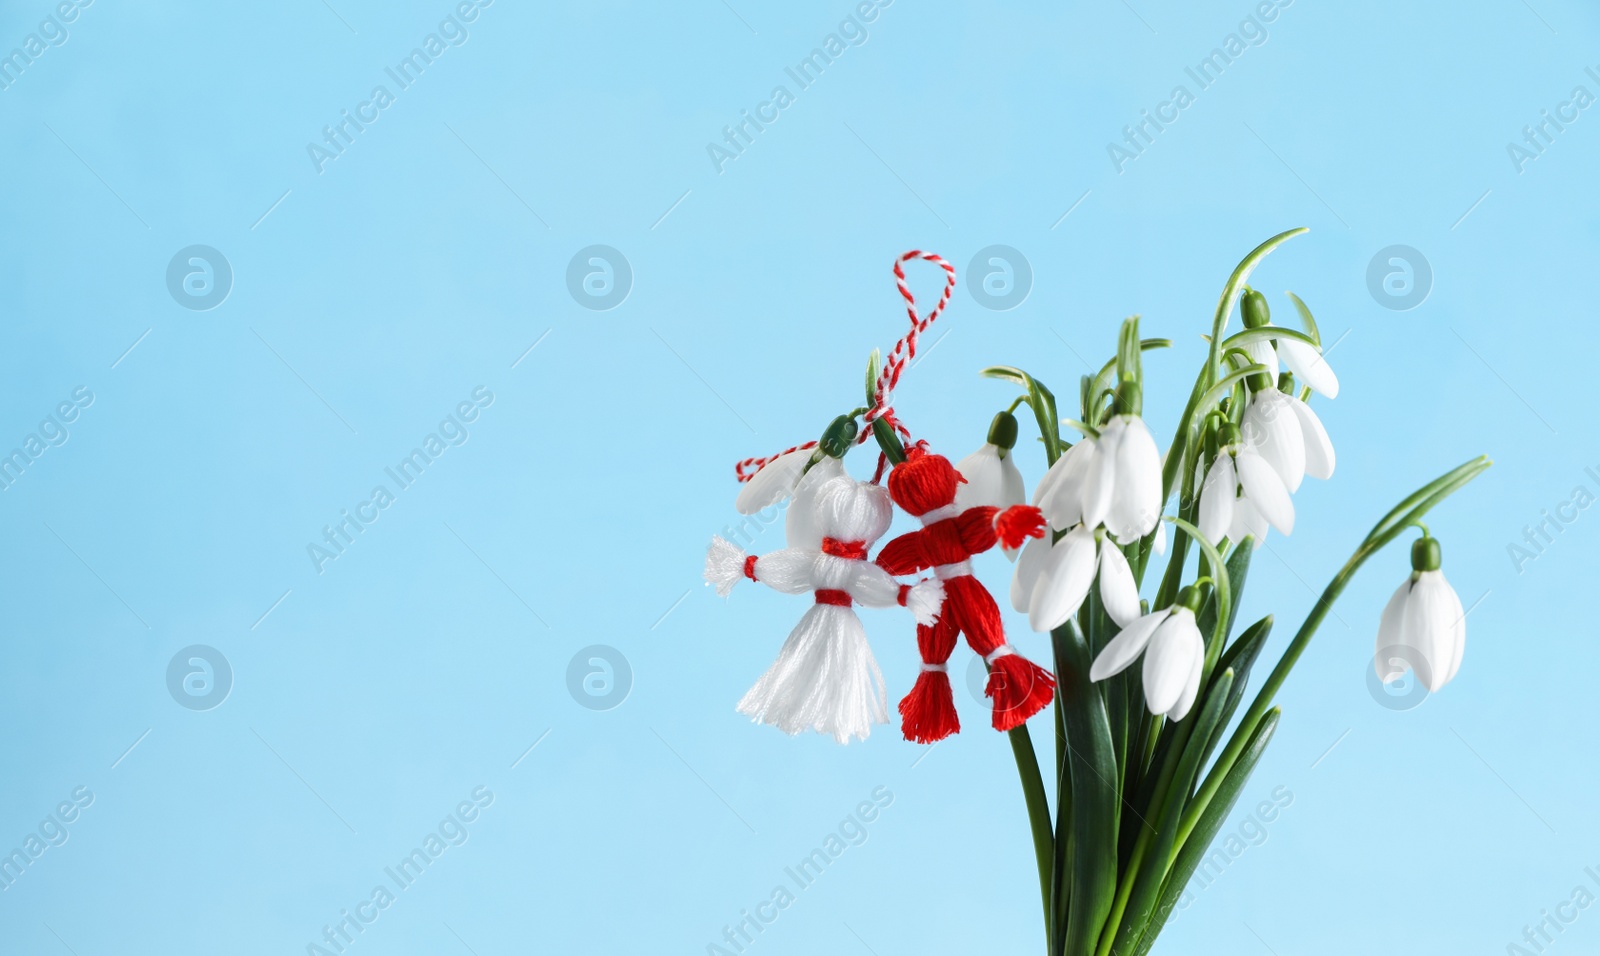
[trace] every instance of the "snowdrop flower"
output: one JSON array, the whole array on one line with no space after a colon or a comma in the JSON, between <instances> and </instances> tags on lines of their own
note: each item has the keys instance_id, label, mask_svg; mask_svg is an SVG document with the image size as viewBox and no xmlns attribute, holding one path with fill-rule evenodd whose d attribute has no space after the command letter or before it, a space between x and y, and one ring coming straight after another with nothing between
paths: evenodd
<instances>
[{"instance_id":1,"label":"snowdrop flower","mask_svg":"<svg viewBox=\"0 0 1600 956\"><path fill-rule=\"evenodd\" d=\"M1011 600L1014 608L1029 615L1030 628L1046 633L1062 625L1080 609L1098 573L1101 601L1107 613L1120 627L1130 624L1140 617L1138 587L1126 558L1115 541L1080 524L1053 545L1047 538L1031 541L1023 551L1013 578Z\"/></svg>"},{"instance_id":2,"label":"snowdrop flower","mask_svg":"<svg viewBox=\"0 0 1600 956\"><path fill-rule=\"evenodd\" d=\"M814 499L829 480L844 474L842 460L858 430L855 419L840 415L830 424L820 440L811 447L798 448L782 454L763 465L746 483L736 498L735 507L740 514L754 514L794 497L786 517L786 535L791 547L818 548L823 535L815 525Z\"/></svg>"},{"instance_id":3,"label":"snowdrop flower","mask_svg":"<svg viewBox=\"0 0 1600 956\"><path fill-rule=\"evenodd\" d=\"M1413 572L1394 594L1382 612L1376 643L1374 666L1379 679L1386 683L1400 676L1409 665L1430 692L1437 692L1457 674L1463 657L1465 636L1465 616L1460 599L1441 571L1441 552L1438 541L1426 534L1412 545Z\"/></svg>"},{"instance_id":4,"label":"snowdrop flower","mask_svg":"<svg viewBox=\"0 0 1600 956\"><path fill-rule=\"evenodd\" d=\"M1335 453L1325 429L1313 410L1298 398L1269 386L1252 392L1241 425L1246 440L1274 467L1290 494L1297 491L1306 474L1323 480L1332 476L1335 464Z\"/></svg>"},{"instance_id":5,"label":"snowdrop flower","mask_svg":"<svg viewBox=\"0 0 1600 956\"><path fill-rule=\"evenodd\" d=\"M735 502L735 508L741 514L754 514L789 497L813 456L814 448L804 448L790 451L778 456L761 467L740 490Z\"/></svg>"},{"instance_id":6,"label":"snowdrop flower","mask_svg":"<svg viewBox=\"0 0 1600 956\"><path fill-rule=\"evenodd\" d=\"M1179 720L1188 714L1197 697L1204 660L1204 642L1195 619L1194 609L1199 604L1199 595L1195 588L1186 586L1173 606L1137 618L1108 643L1091 665L1090 680L1098 682L1120 673L1143 653L1142 681L1147 707L1151 713Z\"/></svg>"},{"instance_id":7,"label":"snowdrop flower","mask_svg":"<svg viewBox=\"0 0 1600 956\"><path fill-rule=\"evenodd\" d=\"M1096 458L1097 445L1093 437L1085 437L1062 454L1039 482L1032 503L1041 509L1053 529L1064 531L1083 522L1083 491L1090 469Z\"/></svg>"},{"instance_id":8,"label":"snowdrop flower","mask_svg":"<svg viewBox=\"0 0 1600 956\"><path fill-rule=\"evenodd\" d=\"M1261 545L1269 525L1286 534L1293 532L1294 508L1281 476L1254 446L1243 441L1238 426L1226 422L1219 432L1219 451L1204 479L1200 496L1198 529L1205 540L1215 543L1225 535L1233 541L1241 540L1246 533L1253 536L1257 547Z\"/></svg>"},{"instance_id":9,"label":"snowdrop flower","mask_svg":"<svg viewBox=\"0 0 1600 956\"><path fill-rule=\"evenodd\" d=\"M1280 362L1302 382L1313 390L1329 398L1336 398L1339 390L1338 380L1319 349L1298 340L1285 337L1247 343L1245 349L1256 363L1266 365L1272 378L1276 382ZM1247 289L1240 301L1241 316L1246 328L1260 328L1270 325L1270 314L1265 298L1259 291Z\"/></svg>"},{"instance_id":10,"label":"snowdrop flower","mask_svg":"<svg viewBox=\"0 0 1600 956\"><path fill-rule=\"evenodd\" d=\"M1016 419L1010 412L1001 412L996 415L989 431L987 442L976 451L960 461L955 467L965 481L956 488L955 505L961 512L973 507L992 506L1002 510L1026 502L1025 483L1015 463L1012 451L1017 440L1018 428ZM1017 550L1002 548L1009 559L1016 560Z\"/></svg>"},{"instance_id":11,"label":"snowdrop flower","mask_svg":"<svg viewBox=\"0 0 1600 956\"><path fill-rule=\"evenodd\" d=\"M1150 533L1159 522L1162 499L1161 459L1153 437L1140 417L1130 414L1115 415L1102 427L1083 487L1083 522L1090 526L1101 524L1121 541L1130 541Z\"/></svg>"}]
</instances>

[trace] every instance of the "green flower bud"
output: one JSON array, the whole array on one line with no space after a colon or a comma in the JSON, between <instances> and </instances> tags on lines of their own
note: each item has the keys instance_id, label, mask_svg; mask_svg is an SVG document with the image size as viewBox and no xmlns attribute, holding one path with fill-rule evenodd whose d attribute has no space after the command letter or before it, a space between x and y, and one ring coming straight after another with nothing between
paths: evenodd
<instances>
[{"instance_id":1,"label":"green flower bud","mask_svg":"<svg viewBox=\"0 0 1600 956\"><path fill-rule=\"evenodd\" d=\"M834 419L824 432L818 443L820 451L827 456L838 459L842 459L858 434L858 426L854 417L841 415Z\"/></svg>"},{"instance_id":2,"label":"green flower bud","mask_svg":"<svg viewBox=\"0 0 1600 956\"><path fill-rule=\"evenodd\" d=\"M1180 591L1174 606L1180 606L1186 608L1192 612L1197 612L1201 602L1201 593L1199 589L1193 586L1185 586Z\"/></svg>"},{"instance_id":3,"label":"green flower bud","mask_svg":"<svg viewBox=\"0 0 1600 956\"><path fill-rule=\"evenodd\" d=\"M1411 558L1412 566L1415 572L1435 571L1439 570L1442 564L1441 548L1437 539L1430 536L1425 536L1416 540L1412 546Z\"/></svg>"},{"instance_id":4,"label":"green flower bud","mask_svg":"<svg viewBox=\"0 0 1600 956\"><path fill-rule=\"evenodd\" d=\"M1238 424L1231 422L1224 422L1218 431L1218 447L1226 447L1242 443L1242 434Z\"/></svg>"},{"instance_id":5,"label":"green flower bud","mask_svg":"<svg viewBox=\"0 0 1600 956\"><path fill-rule=\"evenodd\" d=\"M1260 328L1269 324L1270 320L1270 313L1266 298L1263 294L1256 290L1247 288L1240 301L1240 309L1244 325L1248 329Z\"/></svg>"},{"instance_id":6,"label":"green flower bud","mask_svg":"<svg viewBox=\"0 0 1600 956\"><path fill-rule=\"evenodd\" d=\"M1003 451L1008 451L1015 446L1018 435L1018 423L1016 417L1007 411L1000 411L994 418L989 429L987 441Z\"/></svg>"}]
</instances>

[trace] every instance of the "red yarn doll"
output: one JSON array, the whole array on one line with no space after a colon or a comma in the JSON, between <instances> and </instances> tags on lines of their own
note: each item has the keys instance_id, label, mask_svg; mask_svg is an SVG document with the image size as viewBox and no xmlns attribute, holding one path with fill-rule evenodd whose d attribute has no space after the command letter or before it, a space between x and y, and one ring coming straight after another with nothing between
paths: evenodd
<instances>
[{"instance_id":1,"label":"red yarn doll","mask_svg":"<svg viewBox=\"0 0 1600 956\"><path fill-rule=\"evenodd\" d=\"M966 481L945 457L929 453L920 442L889 472L888 489L895 504L922 521L924 528L894 538L882 550L875 561L891 574L903 577L930 567L945 586L945 601L936 624L918 626L918 644L923 663L913 689L899 704L905 739L930 744L960 730L946 667L959 633L964 633L970 646L991 666L985 693L993 702L993 727L999 731L1013 730L1051 701L1056 680L1050 672L1017 653L1005 640L999 611L990 593L972 574L970 558L999 544L1016 549L1029 537L1042 537L1046 530L1040 509L1022 504L1001 510L989 505L960 510L955 503L957 485Z\"/></svg>"}]
</instances>

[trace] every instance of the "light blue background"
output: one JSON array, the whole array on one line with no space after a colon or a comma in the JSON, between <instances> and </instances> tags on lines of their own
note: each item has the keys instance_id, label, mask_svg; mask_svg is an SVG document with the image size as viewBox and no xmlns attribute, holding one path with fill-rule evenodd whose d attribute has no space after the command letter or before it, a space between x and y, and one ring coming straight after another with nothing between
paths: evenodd
<instances>
[{"instance_id":1,"label":"light blue background","mask_svg":"<svg viewBox=\"0 0 1600 956\"><path fill-rule=\"evenodd\" d=\"M888 271L896 254L920 246L955 262L964 283L897 403L908 425L953 457L969 452L1012 391L975 374L986 363L1021 363L1067 396L1130 312L1179 345L1148 360L1147 410L1164 447L1196 366L1216 294L1239 256L1282 228L1311 225L1256 274L1281 312L1290 287L1317 310L1344 393L1318 406L1340 452L1337 476L1301 490L1297 531L1258 554L1242 619L1278 614L1277 649L1375 517L1430 476L1485 451L1498 465L1434 516L1449 575L1472 611L1465 667L1446 692L1409 711L1378 706L1366 684L1378 611L1407 570L1403 548L1382 555L1357 579L1279 697L1286 715L1245 799L1286 786L1294 803L1174 920L1157 953L1502 952L1600 863L1593 732L1595 517L1585 512L1520 574L1506 550L1600 465L1592 417L1598 116L1588 110L1519 174L1505 148L1600 67L1600 14L1572 0L1460 5L1296 2L1121 175L1106 150L1255 8L1245 1L966 5L899 0L722 173L706 150L853 9L851 3L523 4L501 0L319 174L306 149L453 9L445 0L242 5L98 0L0 96L7 159L0 245L0 450L12 448L80 384L96 400L0 499L4 609L0 848L14 846L79 785L96 800L0 899L0 937L12 953L300 953L480 784L495 795L469 832L349 946L348 953L701 953L880 785L894 803L748 950L754 954L1038 952L1038 890L1011 753L980 704L958 688L965 733L926 752L887 727L849 748L749 725L731 707L770 660L804 602L751 587L722 602L697 580L706 539L734 521L732 462L805 440L857 400L867 351L893 343L905 320ZM478 385L495 398L454 446L319 575L305 551ZM168 260L191 243L219 248L235 271L230 297L212 312L182 309L165 287ZM210 712L180 708L165 686L168 660L188 644L214 645L233 666L231 696ZM568 660L589 644L613 645L631 662L631 695L610 712L580 708L566 688ZM965 289L972 253L997 242L1023 251L1035 277L1015 311L984 310ZM1422 250L1435 277L1422 307L1392 312L1368 293L1367 261L1396 242ZM601 242L626 254L632 293L611 312L582 308L564 279L574 251ZM902 614L867 616L895 700L915 674L915 642ZM22 42L53 5L19 0L0 11L0 53ZM1600 917L1588 910L1559 938L1562 952L1600 946ZM1046 644L1009 615L1014 639L1036 657ZM1009 568L993 554L978 567L998 591ZM936 270L920 267L912 285L931 301ZM781 547L781 523L756 538L755 551Z\"/></svg>"}]
</instances>

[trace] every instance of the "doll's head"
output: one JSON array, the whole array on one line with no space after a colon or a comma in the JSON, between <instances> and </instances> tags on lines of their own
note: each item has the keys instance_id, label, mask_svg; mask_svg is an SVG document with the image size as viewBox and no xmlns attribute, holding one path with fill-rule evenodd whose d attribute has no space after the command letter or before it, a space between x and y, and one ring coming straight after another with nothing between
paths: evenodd
<instances>
[{"instance_id":1,"label":"doll's head","mask_svg":"<svg viewBox=\"0 0 1600 956\"><path fill-rule=\"evenodd\" d=\"M957 485L965 480L945 457L927 452L923 445L919 444L907 450L906 460L893 468L888 477L888 490L895 503L912 516L919 516L954 502Z\"/></svg>"},{"instance_id":2,"label":"doll's head","mask_svg":"<svg viewBox=\"0 0 1600 956\"><path fill-rule=\"evenodd\" d=\"M827 480L817 491L813 500L814 514L812 526L824 537L844 542L862 541L869 545L887 532L892 516L890 493L880 486L855 480L848 475L841 475Z\"/></svg>"}]
</instances>

